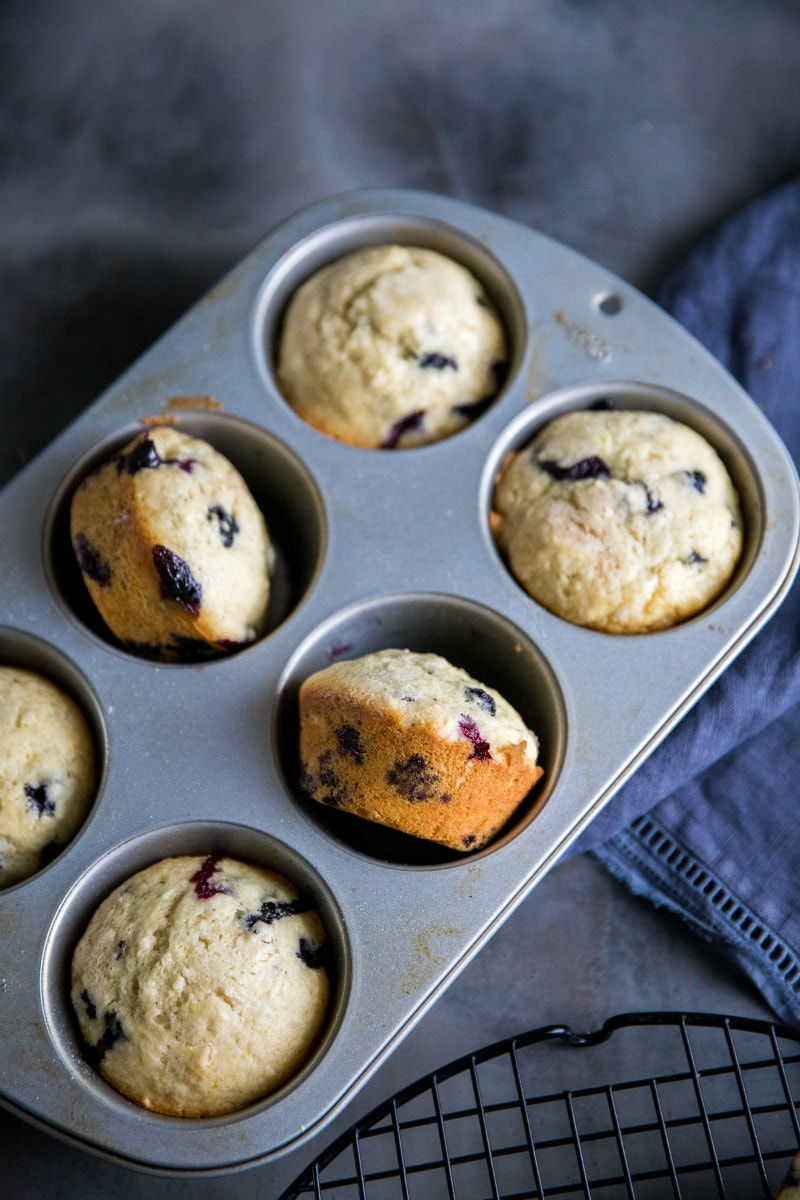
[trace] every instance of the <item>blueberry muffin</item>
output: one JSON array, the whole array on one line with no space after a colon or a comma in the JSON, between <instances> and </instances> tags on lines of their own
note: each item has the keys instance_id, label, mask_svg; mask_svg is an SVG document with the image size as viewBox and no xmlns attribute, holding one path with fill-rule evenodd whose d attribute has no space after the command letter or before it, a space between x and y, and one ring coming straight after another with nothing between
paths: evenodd
<instances>
[{"instance_id":1,"label":"blueberry muffin","mask_svg":"<svg viewBox=\"0 0 800 1200\"><path fill-rule=\"evenodd\" d=\"M498 391L508 370L505 330L478 280L464 267L438 252L413 246L381 245L355 251L325 267L300 286L288 305L280 340L277 367L278 383L287 400L308 423L335 439L365 448L407 448L437 441L461 429L485 408Z\"/></svg>"},{"instance_id":2,"label":"blueberry muffin","mask_svg":"<svg viewBox=\"0 0 800 1200\"><path fill-rule=\"evenodd\" d=\"M388 648L354 660L337 662L306 679L299 690L301 786L315 801L459 851L481 848L504 824L541 776L537 738L503 697L439 655Z\"/></svg>"},{"instance_id":3,"label":"blueberry muffin","mask_svg":"<svg viewBox=\"0 0 800 1200\"><path fill-rule=\"evenodd\" d=\"M89 594L107 627L130 651L155 659L188 661L230 652L262 635L266 625L273 551L264 519L244 481L230 462L210 445L166 424L140 433L115 456L84 479L74 494L71 507L71 542Z\"/></svg>"},{"instance_id":4,"label":"blueberry muffin","mask_svg":"<svg viewBox=\"0 0 800 1200\"><path fill-rule=\"evenodd\" d=\"M574 411L552 421L505 464L496 487L492 522L496 539L514 577L533 598L566 620L608 633L639 633L663 629L702 610L719 594L731 577L742 550L742 522L738 497L727 471L715 450L696 431L658 412L611 410Z\"/></svg>"},{"instance_id":5,"label":"blueberry muffin","mask_svg":"<svg viewBox=\"0 0 800 1200\"><path fill-rule=\"evenodd\" d=\"M96 791L96 763L94 742L86 720L76 703L53 682L33 672L8 665L0 668L0 889L33 875L63 845L72 838L83 821Z\"/></svg>"},{"instance_id":6,"label":"blueberry muffin","mask_svg":"<svg viewBox=\"0 0 800 1200\"><path fill-rule=\"evenodd\" d=\"M158 861L132 876L100 904L76 948L72 963L71 998L90 1062L115 1089L144 1108L178 1117L211 1117L236 1111L272 1093L300 1070L317 1044L326 1020L330 991L323 926L305 898L285 878L268 869L228 858L182 856Z\"/></svg>"}]
</instances>

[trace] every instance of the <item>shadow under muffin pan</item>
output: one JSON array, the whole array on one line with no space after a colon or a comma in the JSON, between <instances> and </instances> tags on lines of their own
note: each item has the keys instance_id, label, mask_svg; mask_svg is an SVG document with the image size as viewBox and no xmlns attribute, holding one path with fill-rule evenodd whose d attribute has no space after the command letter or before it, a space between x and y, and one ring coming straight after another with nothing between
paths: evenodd
<instances>
[{"instance_id":1,"label":"shadow under muffin pan","mask_svg":"<svg viewBox=\"0 0 800 1200\"><path fill-rule=\"evenodd\" d=\"M83 830L47 869L1 895L0 1101L20 1115L113 1161L168 1175L216 1174L272 1159L298 1147L334 1117L593 817L775 611L797 571L800 501L794 464L763 414L716 361L656 306L596 264L526 227L448 198L410 191L368 191L321 201L285 221L0 493L6 564L0 583L4 618L18 644L37 635L86 685L107 750L103 787ZM158 1117L118 1097L81 1059L65 981L71 948L94 903L129 872L165 853L213 853L227 847L246 860L269 859L321 902L335 961L334 1001L324 1042L303 1073L273 1097L229 1117L203 1121ZM512 579L492 541L488 519L494 476L506 452L523 444L547 418L611 395L621 407L653 407L692 424L719 449L743 497L746 549L735 579L710 610L669 630L649 635L608 635L571 625L540 607ZM213 397L225 412L175 412L180 426L218 446L244 474L286 559L287 585L267 637L231 657L175 668L119 651L87 606L68 541L68 498L82 475L176 397ZM327 439L296 416L277 389L270 364L282 310L293 287L316 268L359 245L395 241L428 245L463 261L481 278L507 325L512 350L509 377L494 403L461 432L431 446L377 453ZM380 826L340 824L298 790L296 694L304 675L340 658L402 644L441 653L506 694L539 736L545 776L500 836L483 851L458 855L388 835Z\"/></svg>"}]
</instances>

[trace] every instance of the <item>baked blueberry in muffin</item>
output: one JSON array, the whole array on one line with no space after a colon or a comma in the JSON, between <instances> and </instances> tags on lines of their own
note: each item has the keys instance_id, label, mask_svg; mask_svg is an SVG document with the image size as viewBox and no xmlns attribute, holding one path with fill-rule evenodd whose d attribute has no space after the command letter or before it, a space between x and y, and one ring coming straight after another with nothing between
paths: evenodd
<instances>
[{"instance_id":1,"label":"baked blueberry in muffin","mask_svg":"<svg viewBox=\"0 0 800 1200\"><path fill-rule=\"evenodd\" d=\"M505 698L438 654L388 648L353 660L339 661L305 679L299 690L301 786L311 798L331 807L461 851L482 847L506 822L541 776L537 738Z\"/></svg>"},{"instance_id":2,"label":"baked blueberry in muffin","mask_svg":"<svg viewBox=\"0 0 800 1200\"><path fill-rule=\"evenodd\" d=\"M264 518L247 486L232 464L208 443L167 425L147 429L81 482L71 504L71 535L74 552L89 594L108 628L127 648L142 656L167 660L195 660L225 654L262 636L266 625L273 551Z\"/></svg>"},{"instance_id":3,"label":"baked blueberry in muffin","mask_svg":"<svg viewBox=\"0 0 800 1200\"><path fill-rule=\"evenodd\" d=\"M30 876L74 836L84 819L95 793L97 771L94 741L80 707L58 686L38 673L11 666L0 666L0 889Z\"/></svg>"},{"instance_id":4,"label":"baked blueberry in muffin","mask_svg":"<svg viewBox=\"0 0 800 1200\"><path fill-rule=\"evenodd\" d=\"M435 250L403 245L381 245L355 250L317 272L298 288L287 308L279 341L277 371L279 385L287 400L307 422L331 437L366 449L406 448L435 442L457 431L482 412L500 390L507 370L508 350L504 328L482 285L467 268Z\"/></svg>"},{"instance_id":5,"label":"baked blueberry in muffin","mask_svg":"<svg viewBox=\"0 0 800 1200\"><path fill-rule=\"evenodd\" d=\"M324 1029L330 996L325 929L309 901L282 875L261 866L215 855L174 857L151 864L121 884L97 909L73 953L71 999L84 1042L86 1059L117 1090L146 1109L179 1117L210 1117L236 1111L270 1094L296 1074L312 1054Z\"/></svg>"},{"instance_id":6,"label":"baked blueberry in muffin","mask_svg":"<svg viewBox=\"0 0 800 1200\"><path fill-rule=\"evenodd\" d=\"M738 496L723 462L708 441L690 427L655 411L595 410L571 412L552 421L505 464L496 486L492 517L495 538L515 578L530 595L548 609L571 622L611 633L638 633L664 629L702 610L720 594L732 575L742 551L743 527Z\"/></svg>"}]
</instances>

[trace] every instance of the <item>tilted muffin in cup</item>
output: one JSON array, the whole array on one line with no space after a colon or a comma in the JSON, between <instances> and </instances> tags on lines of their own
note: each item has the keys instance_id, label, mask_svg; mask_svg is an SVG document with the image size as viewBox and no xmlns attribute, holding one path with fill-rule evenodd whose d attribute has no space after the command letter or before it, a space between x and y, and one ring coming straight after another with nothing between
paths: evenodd
<instances>
[{"instance_id":1,"label":"tilted muffin in cup","mask_svg":"<svg viewBox=\"0 0 800 1200\"><path fill-rule=\"evenodd\" d=\"M209 443L167 425L148 428L83 480L73 495L70 518L72 546L90 596L107 627L132 652L154 659L189 661L228 653L260 637L266 629L273 550L265 520L243 478L231 463Z\"/></svg>"},{"instance_id":2,"label":"tilted muffin in cup","mask_svg":"<svg viewBox=\"0 0 800 1200\"><path fill-rule=\"evenodd\" d=\"M299 690L301 785L310 797L325 805L464 852L481 848L501 829L543 773L537 761L539 740L502 696L438 654L391 648L332 665L306 678Z\"/></svg>"},{"instance_id":3,"label":"tilted muffin in cup","mask_svg":"<svg viewBox=\"0 0 800 1200\"><path fill-rule=\"evenodd\" d=\"M535 600L570 622L611 633L638 633L664 629L702 610L720 594L731 577L742 552L743 536L739 499L726 468L710 443L689 426L656 412L607 409L570 412L549 422L529 443L505 463L496 485L491 518L496 540L515 578Z\"/></svg>"},{"instance_id":4,"label":"tilted muffin in cup","mask_svg":"<svg viewBox=\"0 0 800 1200\"><path fill-rule=\"evenodd\" d=\"M277 358L277 379L285 398L304 420L332 438L368 449L408 448L437 441L461 430L498 394L507 370L508 352L504 327L482 285L467 268L435 250L403 245L381 245L355 250L318 271L300 286L288 304L280 334Z\"/></svg>"},{"instance_id":5,"label":"tilted muffin in cup","mask_svg":"<svg viewBox=\"0 0 800 1200\"><path fill-rule=\"evenodd\" d=\"M201 1118L232 1113L269 1095L296 1075L313 1053L325 1026L330 996L325 935L321 921L306 898L280 874L260 866L225 857L179 856L152 863L121 884L96 910L73 954L71 998L85 1046L85 1057L115 1089L146 1109L179 1117Z\"/></svg>"},{"instance_id":6,"label":"tilted muffin in cup","mask_svg":"<svg viewBox=\"0 0 800 1200\"><path fill-rule=\"evenodd\" d=\"M0 666L0 889L33 875L58 848L69 842L83 822L95 793L97 772L95 747L90 729L78 705L56 684L35 672L12 666Z\"/></svg>"}]
</instances>

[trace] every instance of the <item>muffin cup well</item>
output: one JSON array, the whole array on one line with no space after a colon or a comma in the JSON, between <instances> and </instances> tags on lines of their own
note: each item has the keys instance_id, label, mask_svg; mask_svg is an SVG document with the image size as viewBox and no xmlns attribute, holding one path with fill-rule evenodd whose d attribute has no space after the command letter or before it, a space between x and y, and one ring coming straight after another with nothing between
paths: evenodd
<instances>
[{"instance_id":1,"label":"muffin cup well","mask_svg":"<svg viewBox=\"0 0 800 1200\"><path fill-rule=\"evenodd\" d=\"M76 840L95 810L102 792L107 772L109 743L106 717L100 701L86 677L72 661L53 645L34 635L12 627L0 626L0 665L14 667L34 672L48 679L64 691L78 706L87 722L94 743L96 772L94 795L78 831L69 841L63 844L53 843L43 856L42 866L35 873L0 891L5 896L16 888L22 887L64 853Z\"/></svg>"},{"instance_id":2,"label":"muffin cup well","mask_svg":"<svg viewBox=\"0 0 800 1200\"><path fill-rule=\"evenodd\" d=\"M525 633L499 614L468 599L444 594L414 593L373 598L338 613L316 629L291 658L281 678L273 726L273 747L286 787L306 816L324 833L352 851L388 865L415 867L439 866L468 862L506 842L535 818L553 791L565 751L566 729L563 701L555 676L541 652ZM300 786L298 691L305 678L338 660L360 657L386 647L437 653L500 693L519 713L526 725L538 736L544 775L501 832L483 850L466 855L440 845L330 808L305 796Z\"/></svg>"},{"instance_id":3,"label":"muffin cup well","mask_svg":"<svg viewBox=\"0 0 800 1200\"><path fill-rule=\"evenodd\" d=\"M322 566L327 538L324 504L313 478L294 453L271 434L248 421L222 413L182 412L179 416L166 414L162 423L174 425L187 435L206 441L227 458L241 474L265 518L275 553L275 563L271 575L267 636L285 622L307 597ZM159 424L158 417L152 422L130 425L89 450L58 487L46 517L43 538L44 568L52 591L69 615L109 646L130 654L103 622L88 593L70 541L70 506L73 493L86 476L113 457L122 447L151 424Z\"/></svg>"},{"instance_id":4,"label":"muffin cup well","mask_svg":"<svg viewBox=\"0 0 800 1200\"><path fill-rule=\"evenodd\" d=\"M718 596L700 611L667 629L630 636L668 635L691 622L706 616L723 603L745 579L758 555L763 536L765 507L760 479L746 447L733 430L693 398L667 388L635 381L610 381L578 384L560 389L539 400L534 407L518 415L497 440L486 460L480 487L480 505L487 545L521 589L492 533L493 497L498 478L509 455L525 448L541 428L565 413L603 407L658 412L695 430L715 449L727 470L739 497L744 528L742 553L730 579ZM593 629L588 631L603 636L609 636ZM532 604L539 605L533 597L529 597Z\"/></svg>"},{"instance_id":5,"label":"muffin cup well","mask_svg":"<svg viewBox=\"0 0 800 1200\"><path fill-rule=\"evenodd\" d=\"M290 299L299 286L322 268L358 249L394 244L419 247L436 251L460 264L472 273L485 289L505 330L508 348L508 359L503 379L498 379L497 391L486 402L477 404L471 423L496 402L513 381L524 355L526 336L526 323L521 298L508 272L484 246L463 232L443 223L426 218L388 213L356 216L320 228L294 245L264 281L255 308L253 324L253 344L255 359L266 385L284 399L277 377L276 364L283 318Z\"/></svg>"},{"instance_id":6,"label":"muffin cup well","mask_svg":"<svg viewBox=\"0 0 800 1200\"><path fill-rule=\"evenodd\" d=\"M89 1091L112 1111L139 1112L142 1120L186 1124L222 1124L237 1120L268 1105L275 1104L311 1072L328 1049L343 1018L350 986L351 966L349 943L341 914L331 890L309 863L285 844L263 832L240 825L201 821L154 828L112 848L89 868L70 891L55 914L44 945L40 977L41 1002L49 1034L62 1062L80 1087ZM74 949L99 904L121 883L153 862L180 855L229 857L264 866L284 876L300 890L320 916L328 940L331 999L326 1026L308 1061L291 1080L253 1105L223 1117L201 1119L169 1117L149 1112L118 1094L84 1058L84 1049L70 1000L71 963Z\"/></svg>"}]
</instances>

